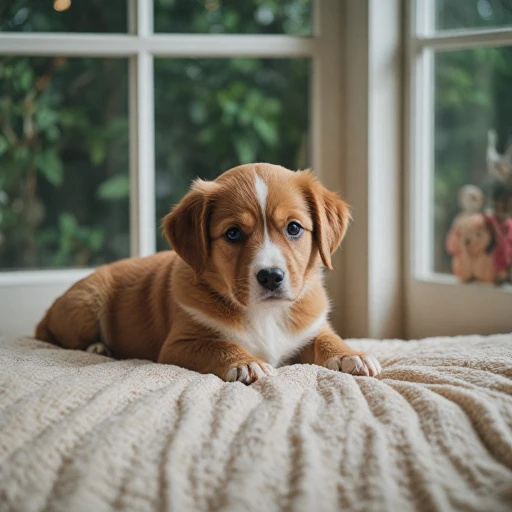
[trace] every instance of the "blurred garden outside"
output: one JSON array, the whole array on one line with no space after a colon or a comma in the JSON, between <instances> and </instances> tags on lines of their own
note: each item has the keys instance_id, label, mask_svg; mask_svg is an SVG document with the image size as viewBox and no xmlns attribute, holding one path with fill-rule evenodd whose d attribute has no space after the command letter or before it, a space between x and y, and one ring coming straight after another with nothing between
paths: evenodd
<instances>
[{"instance_id":1,"label":"blurred garden outside","mask_svg":"<svg viewBox=\"0 0 512 512\"><path fill-rule=\"evenodd\" d=\"M0 57L0 270L92 266L129 256L129 182L128 61L124 58ZM159 230L161 217L181 198L195 177L211 179L233 166L252 161L267 161L295 169L310 166L310 86L312 70L308 58L263 59L259 58L155 58L155 179L156 207L155 230ZM496 129L502 151L512 134L512 48L484 48L435 54L435 239L432 244L435 270L449 272L449 259L444 250L444 236L458 210L457 190L468 182L485 188L487 130ZM306 37L311 34L311 0L247 0L155 0L155 32L226 33L286 33ZM126 32L128 21L125 0L73 1L67 12L56 13L50 0L9 0L0 6L0 31ZM505 9L507 0L436 0L436 27L444 29L512 24L512 12ZM159 233L157 238L158 250L168 247Z\"/></svg>"}]
</instances>

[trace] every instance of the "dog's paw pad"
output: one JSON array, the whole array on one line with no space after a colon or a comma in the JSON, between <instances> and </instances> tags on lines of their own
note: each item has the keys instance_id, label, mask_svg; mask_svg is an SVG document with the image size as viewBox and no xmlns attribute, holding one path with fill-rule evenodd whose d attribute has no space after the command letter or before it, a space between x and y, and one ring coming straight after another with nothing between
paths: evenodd
<instances>
[{"instance_id":1,"label":"dog's paw pad","mask_svg":"<svg viewBox=\"0 0 512 512\"><path fill-rule=\"evenodd\" d=\"M376 376L380 374L382 370L379 362L374 356L368 355L359 356L356 355L352 356L346 356L341 358L337 357L330 358L327 362L326 367L332 370L339 371L353 375L362 376Z\"/></svg>"},{"instance_id":2,"label":"dog's paw pad","mask_svg":"<svg viewBox=\"0 0 512 512\"><path fill-rule=\"evenodd\" d=\"M111 356L111 352L110 351L106 345L100 342L96 343L94 343L90 345L86 348L86 352L110 357Z\"/></svg>"},{"instance_id":3,"label":"dog's paw pad","mask_svg":"<svg viewBox=\"0 0 512 512\"><path fill-rule=\"evenodd\" d=\"M261 362L252 362L247 364L232 368L227 372L224 380L231 382L239 381L245 384L251 384L259 379L273 374L273 368L270 364Z\"/></svg>"}]
</instances>

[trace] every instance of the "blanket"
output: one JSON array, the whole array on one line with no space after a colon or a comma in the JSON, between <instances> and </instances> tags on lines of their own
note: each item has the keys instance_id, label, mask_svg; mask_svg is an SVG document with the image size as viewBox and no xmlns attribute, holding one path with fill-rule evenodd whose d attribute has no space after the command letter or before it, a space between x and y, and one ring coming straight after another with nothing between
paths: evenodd
<instances>
[{"instance_id":1,"label":"blanket","mask_svg":"<svg viewBox=\"0 0 512 512\"><path fill-rule=\"evenodd\" d=\"M311 512L341 510L368 511L512 511L512 335L484 337L435 338L418 341L350 341L355 348L376 354L384 369L378 378L353 377L313 365L298 365L279 368L276 374L247 387L240 383L225 383L213 375L201 375L181 368L138 360L117 361L100 355L64 350L33 339L0 340L0 511L172 511L298 511Z\"/></svg>"}]
</instances>

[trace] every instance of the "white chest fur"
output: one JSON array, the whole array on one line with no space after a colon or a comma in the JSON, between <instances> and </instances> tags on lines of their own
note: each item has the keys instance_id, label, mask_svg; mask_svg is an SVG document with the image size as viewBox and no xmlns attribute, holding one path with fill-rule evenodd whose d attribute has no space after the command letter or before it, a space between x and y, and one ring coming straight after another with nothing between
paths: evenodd
<instances>
[{"instance_id":1,"label":"white chest fur","mask_svg":"<svg viewBox=\"0 0 512 512\"><path fill-rule=\"evenodd\" d=\"M288 311L280 307L273 307L269 304L264 307L252 309L245 316L245 329L241 330L232 328L194 308L182 306L194 319L203 325L219 333L225 340L237 344L254 356L260 358L274 366L278 364L303 348L321 331L326 319L326 313L322 314L311 324L299 332L291 332L287 315Z\"/></svg>"}]
</instances>

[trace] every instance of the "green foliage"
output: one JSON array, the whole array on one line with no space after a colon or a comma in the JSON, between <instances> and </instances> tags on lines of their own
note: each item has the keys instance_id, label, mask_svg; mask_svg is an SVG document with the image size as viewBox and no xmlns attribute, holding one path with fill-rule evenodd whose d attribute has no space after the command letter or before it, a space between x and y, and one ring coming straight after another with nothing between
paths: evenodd
<instances>
[{"instance_id":1,"label":"green foliage","mask_svg":"<svg viewBox=\"0 0 512 512\"><path fill-rule=\"evenodd\" d=\"M2 57L0 64L0 121L2 133L0 137L0 268L25 268L93 265L128 255L128 192L126 187L128 163L127 66L124 60L105 59L19 58Z\"/></svg>"},{"instance_id":2,"label":"green foliage","mask_svg":"<svg viewBox=\"0 0 512 512\"><path fill-rule=\"evenodd\" d=\"M52 246L53 248L51 255L47 255L46 265L50 267L56 267L67 266L70 260L75 261L77 266L83 266L88 264L91 258L91 254L98 252L103 247L105 236L105 230L101 227L96 227L80 226L75 216L70 212L64 212L59 214L57 226L41 230L38 234L38 244L42 246Z\"/></svg>"},{"instance_id":3,"label":"green foliage","mask_svg":"<svg viewBox=\"0 0 512 512\"><path fill-rule=\"evenodd\" d=\"M54 10L54 0L7 0L0 3L0 31L47 32L125 32L127 25L127 0L73 0L69 9L61 12Z\"/></svg>"},{"instance_id":4,"label":"green foliage","mask_svg":"<svg viewBox=\"0 0 512 512\"><path fill-rule=\"evenodd\" d=\"M512 2L509 0L435 0L436 4L436 27L443 30L450 29L477 28L506 26L512 24Z\"/></svg>"},{"instance_id":5,"label":"green foliage","mask_svg":"<svg viewBox=\"0 0 512 512\"><path fill-rule=\"evenodd\" d=\"M51 184L57 187L61 185L64 177L64 172L62 163L57 153L56 147L52 147L35 154L34 161L35 166Z\"/></svg>"},{"instance_id":6,"label":"green foliage","mask_svg":"<svg viewBox=\"0 0 512 512\"><path fill-rule=\"evenodd\" d=\"M98 187L97 192L98 197L104 200L112 200L127 199L130 191L130 182L128 174L118 174L109 178Z\"/></svg>"},{"instance_id":7,"label":"green foliage","mask_svg":"<svg viewBox=\"0 0 512 512\"><path fill-rule=\"evenodd\" d=\"M236 58L232 59L155 59L156 186L157 228L161 218L168 212L171 205L179 201L194 178L214 179L222 172L237 165L257 161L268 161L296 169L309 166L308 150L310 62L306 59L273 59ZM166 248L167 243L159 234L157 238L159 250Z\"/></svg>"},{"instance_id":8,"label":"green foliage","mask_svg":"<svg viewBox=\"0 0 512 512\"><path fill-rule=\"evenodd\" d=\"M276 34L311 35L312 0L188 0L154 0L155 24L155 32L198 33L234 33L255 34L259 33Z\"/></svg>"}]
</instances>

